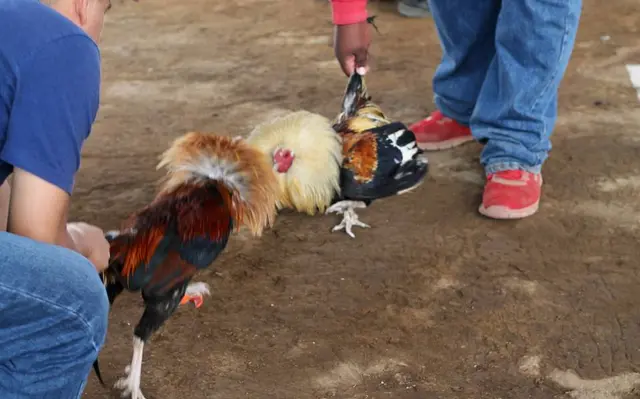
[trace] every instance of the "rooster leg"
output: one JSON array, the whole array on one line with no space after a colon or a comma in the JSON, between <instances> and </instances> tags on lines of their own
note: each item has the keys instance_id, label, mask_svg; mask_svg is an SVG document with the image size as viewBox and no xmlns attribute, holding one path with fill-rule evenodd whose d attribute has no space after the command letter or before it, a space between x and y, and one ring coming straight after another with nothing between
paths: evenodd
<instances>
[{"instance_id":1,"label":"rooster leg","mask_svg":"<svg viewBox=\"0 0 640 399\"><path fill-rule=\"evenodd\" d=\"M352 227L356 226L364 228L369 228L370 226L360 221L358 216L355 212L355 208L366 208L366 203L361 201L350 201L341 201L334 204L327 209L326 213L332 213L343 214L343 219L340 224L336 225L332 230L333 231L344 230L350 237L355 238L355 236L352 231Z\"/></svg>"},{"instance_id":2,"label":"rooster leg","mask_svg":"<svg viewBox=\"0 0 640 399\"><path fill-rule=\"evenodd\" d=\"M126 376L117 381L113 387L122 390L122 397L130 396L131 399L146 399L140 390L143 350L145 344L154 332L158 330L171 315L175 312L187 290L187 281L161 296L151 295L146 295L144 291L142 295L145 303L145 309L141 318L134 331L133 346L133 354L131 364L125 370ZM203 287L195 282L194 287Z\"/></svg>"},{"instance_id":3,"label":"rooster leg","mask_svg":"<svg viewBox=\"0 0 640 399\"><path fill-rule=\"evenodd\" d=\"M131 399L145 399L145 398L140 389L141 372L144 344L143 340L134 335L133 352L132 363L125 368L125 372L126 376L117 381L114 386L117 389L122 390L122 397L130 396Z\"/></svg>"}]
</instances>

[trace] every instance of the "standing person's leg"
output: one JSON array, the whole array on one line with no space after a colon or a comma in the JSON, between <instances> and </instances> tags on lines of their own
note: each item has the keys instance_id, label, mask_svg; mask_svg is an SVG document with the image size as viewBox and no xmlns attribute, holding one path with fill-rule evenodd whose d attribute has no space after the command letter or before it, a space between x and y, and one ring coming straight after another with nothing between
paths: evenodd
<instances>
[{"instance_id":1,"label":"standing person's leg","mask_svg":"<svg viewBox=\"0 0 640 399\"><path fill-rule=\"evenodd\" d=\"M0 399L20 399L79 398L84 388L89 371L104 341L107 326L108 302L105 289L93 265L82 256L65 248L41 243L16 235L0 232Z\"/></svg>"},{"instance_id":2,"label":"standing person's leg","mask_svg":"<svg viewBox=\"0 0 640 399\"><path fill-rule=\"evenodd\" d=\"M480 157L488 177L480 212L487 216L501 219L525 217L537 212L541 191L541 167L551 149L550 136L556 122L558 89L572 52L581 14L581 0L514 0L503 2L496 28L496 56L489 69L471 120L471 128L476 139L487 142Z\"/></svg>"},{"instance_id":3,"label":"standing person's leg","mask_svg":"<svg viewBox=\"0 0 640 399\"><path fill-rule=\"evenodd\" d=\"M397 9L400 14L406 17L411 18L426 18L431 15L429 7L428 0L398 0L397 5Z\"/></svg>"},{"instance_id":4,"label":"standing person's leg","mask_svg":"<svg viewBox=\"0 0 640 399\"><path fill-rule=\"evenodd\" d=\"M448 148L473 140L468 125L489 66L495 54L494 40L496 23L500 7L500 0L430 0L430 6L442 49L442 58L433 78L433 89L438 110L425 120L413 124L409 127L415 134L420 147L427 150L436 150Z\"/></svg>"}]
</instances>

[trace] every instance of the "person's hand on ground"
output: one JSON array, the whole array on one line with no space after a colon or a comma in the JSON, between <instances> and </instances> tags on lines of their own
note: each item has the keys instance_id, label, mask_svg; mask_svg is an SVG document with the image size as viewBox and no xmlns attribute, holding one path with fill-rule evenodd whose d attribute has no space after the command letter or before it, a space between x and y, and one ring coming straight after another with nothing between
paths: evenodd
<instances>
[{"instance_id":1,"label":"person's hand on ground","mask_svg":"<svg viewBox=\"0 0 640 399\"><path fill-rule=\"evenodd\" d=\"M349 76L355 71L363 76L368 70L368 50L371 42L370 25L366 20L362 22L346 25L337 25L334 29L334 51L337 59L344 73Z\"/></svg>"},{"instance_id":2,"label":"person's hand on ground","mask_svg":"<svg viewBox=\"0 0 640 399\"><path fill-rule=\"evenodd\" d=\"M85 256L95 266L96 270L100 272L106 269L108 265L110 254L110 246L104 235L104 231L98 227L85 223L79 222L77 223L67 223L67 230L75 245L81 254Z\"/></svg>"}]
</instances>

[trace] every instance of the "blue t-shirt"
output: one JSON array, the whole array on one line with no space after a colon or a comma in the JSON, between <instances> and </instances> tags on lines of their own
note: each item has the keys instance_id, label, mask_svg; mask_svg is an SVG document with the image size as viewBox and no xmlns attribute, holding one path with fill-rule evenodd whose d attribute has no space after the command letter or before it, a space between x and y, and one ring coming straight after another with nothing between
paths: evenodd
<instances>
[{"instance_id":1,"label":"blue t-shirt","mask_svg":"<svg viewBox=\"0 0 640 399\"><path fill-rule=\"evenodd\" d=\"M80 165L80 156L82 144L89 134L98 110L100 89L100 54L96 43L79 27L68 19L37 0L1 0L0 5L0 184L12 173L14 166L25 170L62 189L71 194L74 183L74 177Z\"/></svg>"}]
</instances>

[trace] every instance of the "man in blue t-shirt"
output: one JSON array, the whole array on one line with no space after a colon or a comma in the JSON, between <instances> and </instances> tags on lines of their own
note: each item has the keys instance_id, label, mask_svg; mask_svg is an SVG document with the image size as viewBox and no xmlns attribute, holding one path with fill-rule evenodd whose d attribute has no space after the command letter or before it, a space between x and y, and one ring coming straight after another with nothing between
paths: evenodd
<instances>
[{"instance_id":1,"label":"man in blue t-shirt","mask_svg":"<svg viewBox=\"0 0 640 399\"><path fill-rule=\"evenodd\" d=\"M102 271L108 263L109 247L100 228L83 223L67 223L69 203L80 161L81 148L90 131L98 110L100 87L100 54L97 45L102 30L104 15L110 6L109 0L50 0L48 5L36 0L1 0L0 8L0 398L80 398L91 366L104 342L107 326L108 302L104 288L96 270Z\"/></svg>"}]
</instances>

